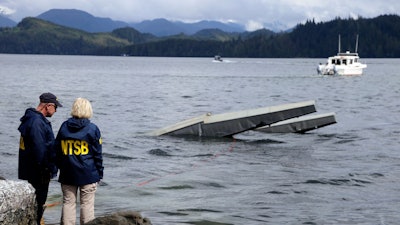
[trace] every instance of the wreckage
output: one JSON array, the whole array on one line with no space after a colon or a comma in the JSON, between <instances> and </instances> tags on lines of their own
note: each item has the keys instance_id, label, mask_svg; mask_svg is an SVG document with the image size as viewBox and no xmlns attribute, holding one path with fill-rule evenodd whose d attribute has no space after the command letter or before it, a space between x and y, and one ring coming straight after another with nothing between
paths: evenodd
<instances>
[{"instance_id":1,"label":"wreckage","mask_svg":"<svg viewBox=\"0 0 400 225\"><path fill-rule=\"evenodd\" d=\"M303 116L305 115L316 112L315 101L301 102L262 108L226 113L213 115L209 113L193 118L153 131L149 134L154 136L167 135L172 135L176 136L183 135L191 135L205 137L230 137L236 134L250 130L253 130L268 133L285 133L294 132L301 133L336 123L335 114L331 113L314 116Z\"/></svg>"},{"instance_id":2,"label":"wreckage","mask_svg":"<svg viewBox=\"0 0 400 225\"><path fill-rule=\"evenodd\" d=\"M301 117L290 119L255 129L255 131L263 132L268 133L304 133L308 131L324 127L336 123L335 113L324 113L326 114L301 116Z\"/></svg>"}]
</instances>

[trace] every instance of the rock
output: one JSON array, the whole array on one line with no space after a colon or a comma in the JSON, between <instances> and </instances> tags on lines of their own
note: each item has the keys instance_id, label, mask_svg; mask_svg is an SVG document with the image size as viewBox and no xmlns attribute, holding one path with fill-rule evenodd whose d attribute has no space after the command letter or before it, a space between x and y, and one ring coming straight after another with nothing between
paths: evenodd
<instances>
[{"instance_id":1,"label":"rock","mask_svg":"<svg viewBox=\"0 0 400 225\"><path fill-rule=\"evenodd\" d=\"M22 181L0 180L0 224L5 225L36 225L36 203L35 190L28 182Z\"/></svg>"},{"instance_id":2,"label":"rock","mask_svg":"<svg viewBox=\"0 0 400 225\"><path fill-rule=\"evenodd\" d=\"M122 212L117 212L110 215L99 217L90 222L85 224L86 225L152 225L150 220L147 218L143 218L140 213L133 211L120 211Z\"/></svg>"}]
</instances>

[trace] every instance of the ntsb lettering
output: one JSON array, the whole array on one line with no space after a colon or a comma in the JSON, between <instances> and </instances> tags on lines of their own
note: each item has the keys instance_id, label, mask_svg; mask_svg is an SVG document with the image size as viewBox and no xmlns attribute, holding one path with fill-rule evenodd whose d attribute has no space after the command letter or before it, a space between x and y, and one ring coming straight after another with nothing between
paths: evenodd
<instances>
[{"instance_id":1,"label":"ntsb lettering","mask_svg":"<svg viewBox=\"0 0 400 225\"><path fill-rule=\"evenodd\" d=\"M21 135L20 140L20 144L19 148L22 150L25 150L25 146L23 137Z\"/></svg>"},{"instance_id":2,"label":"ntsb lettering","mask_svg":"<svg viewBox=\"0 0 400 225\"><path fill-rule=\"evenodd\" d=\"M89 151L89 146L87 142L83 140L61 140L61 145L62 151L64 155L87 155Z\"/></svg>"}]
</instances>

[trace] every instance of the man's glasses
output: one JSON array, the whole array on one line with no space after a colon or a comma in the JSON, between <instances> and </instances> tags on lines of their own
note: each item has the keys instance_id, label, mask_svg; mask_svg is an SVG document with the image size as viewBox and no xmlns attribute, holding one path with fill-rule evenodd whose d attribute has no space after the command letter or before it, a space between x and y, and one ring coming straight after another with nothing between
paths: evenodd
<instances>
[{"instance_id":1,"label":"man's glasses","mask_svg":"<svg viewBox=\"0 0 400 225\"><path fill-rule=\"evenodd\" d=\"M54 106L55 110L56 110L58 106L55 104L48 104L46 105Z\"/></svg>"}]
</instances>

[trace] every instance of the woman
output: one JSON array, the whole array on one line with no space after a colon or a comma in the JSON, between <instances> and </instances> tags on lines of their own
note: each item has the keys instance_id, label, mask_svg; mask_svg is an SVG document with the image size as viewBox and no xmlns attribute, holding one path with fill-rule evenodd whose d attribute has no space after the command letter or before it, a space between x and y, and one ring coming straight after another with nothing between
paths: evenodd
<instances>
[{"instance_id":1,"label":"woman","mask_svg":"<svg viewBox=\"0 0 400 225\"><path fill-rule=\"evenodd\" d=\"M97 188L97 184L103 177L102 143L101 134L99 128L89 120L93 114L92 107L89 101L84 98L77 98L73 104L71 112L71 117L61 125L60 129L57 135L55 144L57 156L57 165L60 171L59 179L63 194L63 203L61 219L61 224L66 225L75 225L76 219L76 208L77 194L79 189L80 195L80 224L86 223L94 219L94 205L95 193Z\"/></svg>"}]
</instances>

